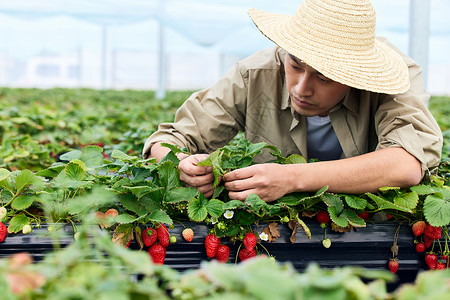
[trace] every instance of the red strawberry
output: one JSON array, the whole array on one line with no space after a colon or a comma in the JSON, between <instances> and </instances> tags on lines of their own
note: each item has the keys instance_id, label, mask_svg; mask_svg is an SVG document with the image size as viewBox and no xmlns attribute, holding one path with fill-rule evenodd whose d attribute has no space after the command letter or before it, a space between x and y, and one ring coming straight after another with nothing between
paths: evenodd
<instances>
[{"instance_id":1,"label":"red strawberry","mask_svg":"<svg viewBox=\"0 0 450 300\"><path fill-rule=\"evenodd\" d=\"M446 264L442 262L438 262L440 263L437 263L436 268L437 270L441 270L446 269Z\"/></svg>"},{"instance_id":2,"label":"red strawberry","mask_svg":"<svg viewBox=\"0 0 450 300\"><path fill-rule=\"evenodd\" d=\"M446 261L448 259L448 255L444 254L441 256L442 260Z\"/></svg>"},{"instance_id":3,"label":"red strawberry","mask_svg":"<svg viewBox=\"0 0 450 300\"><path fill-rule=\"evenodd\" d=\"M428 267L433 270L434 269L436 269L437 261L437 256L434 254L429 253L425 255L425 261Z\"/></svg>"},{"instance_id":4,"label":"red strawberry","mask_svg":"<svg viewBox=\"0 0 450 300\"><path fill-rule=\"evenodd\" d=\"M216 254L219 246L220 244L220 240L215 234L211 233L212 234L208 234L205 239L205 244L206 252L208 257L211 258L215 257Z\"/></svg>"},{"instance_id":5,"label":"red strawberry","mask_svg":"<svg viewBox=\"0 0 450 300\"><path fill-rule=\"evenodd\" d=\"M255 234L251 232L248 232L245 236L243 240L244 247L248 250L250 250L254 249L257 243L257 238Z\"/></svg>"},{"instance_id":6,"label":"red strawberry","mask_svg":"<svg viewBox=\"0 0 450 300\"><path fill-rule=\"evenodd\" d=\"M187 242L191 242L193 240L194 234L193 230L190 228L186 228L182 231L182 235L183 237Z\"/></svg>"},{"instance_id":7,"label":"red strawberry","mask_svg":"<svg viewBox=\"0 0 450 300\"><path fill-rule=\"evenodd\" d=\"M395 259L391 259L389 262L388 267L389 265L389 269L392 273L396 273L399 267L399 264L397 260Z\"/></svg>"},{"instance_id":8,"label":"red strawberry","mask_svg":"<svg viewBox=\"0 0 450 300\"><path fill-rule=\"evenodd\" d=\"M0 242L3 242L5 239L7 235L7 229L5 225L1 222L0 223Z\"/></svg>"},{"instance_id":9,"label":"red strawberry","mask_svg":"<svg viewBox=\"0 0 450 300\"><path fill-rule=\"evenodd\" d=\"M365 220L369 218L369 213L365 211L356 215L360 216L359 217Z\"/></svg>"},{"instance_id":10,"label":"red strawberry","mask_svg":"<svg viewBox=\"0 0 450 300\"><path fill-rule=\"evenodd\" d=\"M418 243L416 246L416 251L419 253L424 252L426 247L425 248L425 244L423 243Z\"/></svg>"},{"instance_id":11,"label":"red strawberry","mask_svg":"<svg viewBox=\"0 0 450 300\"><path fill-rule=\"evenodd\" d=\"M425 247L428 248L430 248L433 243L434 239L431 238L425 235L423 237Z\"/></svg>"},{"instance_id":12,"label":"red strawberry","mask_svg":"<svg viewBox=\"0 0 450 300\"><path fill-rule=\"evenodd\" d=\"M221 244L218 248L215 257L216 260L222 263L227 263L229 259L230 252L230 248L226 245Z\"/></svg>"},{"instance_id":13,"label":"red strawberry","mask_svg":"<svg viewBox=\"0 0 450 300\"><path fill-rule=\"evenodd\" d=\"M153 245L148 249L148 252L154 264L163 264L165 260L166 250L161 244L157 243Z\"/></svg>"},{"instance_id":14,"label":"red strawberry","mask_svg":"<svg viewBox=\"0 0 450 300\"><path fill-rule=\"evenodd\" d=\"M427 226L425 222L423 221L417 221L419 222L415 222L412 226L412 229L413 233L415 236L419 236L424 233L426 226Z\"/></svg>"},{"instance_id":15,"label":"red strawberry","mask_svg":"<svg viewBox=\"0 0 450 300\"><path fill-rule=\"evenodd\" d=\"M433 239L440 239L441 237L441 231L442 233L441 227L438 227L432 226L429 224L425 227L424 235L429 237Z\"/></svg>"},{"instance_id":16,"label":"red strawberry","mask_svg":"<svg viewBox=\"0 0 450 300\"><path fill-rule=\"evenodd\" d=\"M162 223L160 223L156 230L157 230L157 235L159 243L164 247L167 247L170 243L170 239L169 235L168 230Z\"/></svg>"},{"instance_id":17,"label":"red strawberry","mask_svg":"<svg viewBox=\"0 0 450 300\"><path fill-rule=\"evenodd\" d=\"M155 243L158 237L157 232L155 229L151 228L148 228L144 230L142 234L142 238L143 242L146 247L149 247Z\"/></svg>"},{"instance_id":18,"label":"red strawberry","mask_svg":"<svg viewBox=\"0 0 450 300\"><path fill-rule=\"evenodd\" d=\"M250 258L251 258L255 257L257 253L256 254L256 249L246 250L248 249L244 248L239 251L239 257L241 261L244 261Z\"/></svg>"},{"instance_id":19,"label":"red strawberry","mask_svg":"<svg viewBox=\"0 0 450 300\"><path fill-rule=\"evenodd\" d=\"M317 213L316 218L317 222L320 224L325 223L325 224L329 222L330 218L328 212L324 211L321 211Z\"/></svg>"}]
</instances>

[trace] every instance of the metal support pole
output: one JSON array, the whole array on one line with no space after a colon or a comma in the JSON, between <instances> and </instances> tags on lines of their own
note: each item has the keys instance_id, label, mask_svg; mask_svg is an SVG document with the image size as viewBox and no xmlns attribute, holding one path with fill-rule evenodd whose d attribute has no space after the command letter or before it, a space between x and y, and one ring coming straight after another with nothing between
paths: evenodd
<instances>
[{"instance_id":1,"label":"metal support pole","mask_svg":"<svg viewBox=\"0 0 450 300\"><path fill-rule=\"evenodd\" d=\"M158 99L163 99L166 95L166 60L165 45L164 26L161 21L158 24L159 28L158 29L158 76L157 74L158 82L156 97Z\"/></svg>"},{"instance_id":2,"label":"metal support pole","mask_svg":"<svg viewBox=\"0 0 450 300\"><path fill-rule=\"evenodd\" d=\"M409 32L409 54L422 68L423 81L425 90L427 90L428 68L429 33L430 29L430 0L410 0Z\"/></svg>"}]
</instances>

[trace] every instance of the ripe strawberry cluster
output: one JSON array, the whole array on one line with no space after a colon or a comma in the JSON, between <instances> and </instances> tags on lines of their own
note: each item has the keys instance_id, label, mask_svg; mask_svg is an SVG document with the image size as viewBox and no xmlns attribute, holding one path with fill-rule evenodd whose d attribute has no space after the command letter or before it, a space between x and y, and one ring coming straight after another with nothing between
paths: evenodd
<instances>
[{"instance_id":1,"label":"ripe strawberry cluster","mask_svg":"<svg viewBox=\"0 0 450 300\"><path fill-rule=\"evenodd\" d=\"M412 229L413 233L416 238L416 251L420 253L425 251L426 249L431 248L431 250L426 253L425 257L425 261L427 265L430 269L443 269L448 268L449 263L448 258L449 253L447 244L445 246L445 250L440 252L440 259L438 256L433 250L435 241L441 239L442 235L442 228L440 227L432 226L424 221L417 221L412 225Z\"/></svg>"},{"instance_id":2,"label":"ripe strawberry cluster","mask_svg":"<svg viewBox=\"0 0 450 300\"><path fill-rule=\"evenodd\" d=\"M144 245L148 248L148 252L154 264L163 264L165 260L166 252L166 248L170 244L170 240L169 233L167 227L160 223L155 228L151 227L145 229L142 233L142 240Z\"/></svg>"},{"instance_id":3,"label":"ripe strawberry cluster","mask_svg":"<svg viewBox=\"0 0 450 300\"><path fill-rule=\"evenodd\" d=\"M228 262L230 254L230 247L221 243L221 239L214 234L215 233L211 233L206 236L205 241L205 245L206 253L209 258L213 258L222 263ZM244 261L250 258L256 257L257 253L256 248L257 243L257 239L256 235L252 232L247 232L243 239L243 248L239 250L238 256L240 261Z\"/></svg>"}]
</instances>

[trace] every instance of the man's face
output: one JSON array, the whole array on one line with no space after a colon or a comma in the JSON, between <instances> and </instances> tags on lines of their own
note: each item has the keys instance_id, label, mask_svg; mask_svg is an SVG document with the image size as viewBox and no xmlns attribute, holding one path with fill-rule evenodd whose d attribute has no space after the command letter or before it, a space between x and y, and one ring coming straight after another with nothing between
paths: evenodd
<instances>
[{"instance_id":1,"label":"man's face","mask_svg":"<svg viewBox=\"0 0 450 300\"><path fill-rule=\"evenodd\" d=\"M334 81L328 78L297 58L289 54L286 54L285 61L285 69L287 86L290 96L292 106L297 113L309 117L318 115L321 116L327 116L332 108L344 98L350 88L347 86Z\"/></svg>"}]
</instances>

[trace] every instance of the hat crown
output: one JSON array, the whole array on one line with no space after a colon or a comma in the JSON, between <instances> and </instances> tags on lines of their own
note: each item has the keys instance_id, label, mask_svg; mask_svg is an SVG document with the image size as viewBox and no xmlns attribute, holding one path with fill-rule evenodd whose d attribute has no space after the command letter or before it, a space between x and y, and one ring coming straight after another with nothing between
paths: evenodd
<instances>
[{"instance_id":1,"label":"hat crown","mask_svg":"<svg viewBox=\"0 0 450 300\"><path fill-rule=\"evenodd\" d=\"M299 35L310 41L316 41L316 43L333 43L336 49L344 49L347 51L364 51L372 48L375 41L376 17L374 8L369 0L304 0L291 20L291 28L297 28Z\"/></svg>"}]
</instances>

